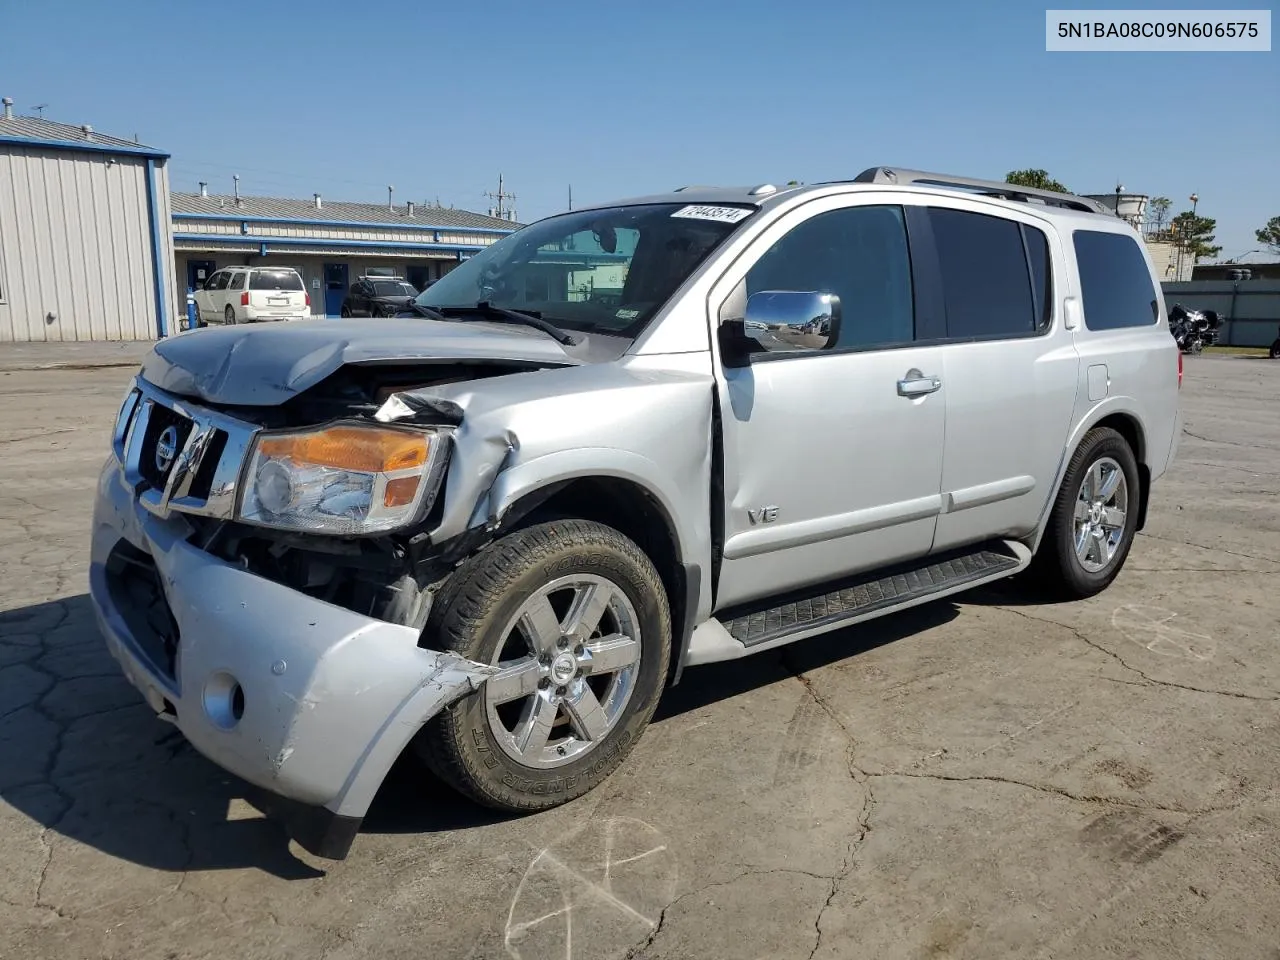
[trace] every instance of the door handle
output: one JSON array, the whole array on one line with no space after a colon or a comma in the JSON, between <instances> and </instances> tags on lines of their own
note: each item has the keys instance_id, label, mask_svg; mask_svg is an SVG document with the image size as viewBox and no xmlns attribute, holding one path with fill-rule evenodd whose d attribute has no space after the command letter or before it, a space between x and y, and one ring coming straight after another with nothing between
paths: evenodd
<instances>
[{"instance_id":1,"label":"door handle","mask_svg":"<svg viewBox=\"0 0 1280 960\"><path fill-rule=\"evenodd\" d=\"M919 370L913 369L907 373L905 378L897 381L897 391L900 396L913 397L925 395L933 393L940 389L942 383L940 377L923 375Z\"/></svg>"}]
</instances>

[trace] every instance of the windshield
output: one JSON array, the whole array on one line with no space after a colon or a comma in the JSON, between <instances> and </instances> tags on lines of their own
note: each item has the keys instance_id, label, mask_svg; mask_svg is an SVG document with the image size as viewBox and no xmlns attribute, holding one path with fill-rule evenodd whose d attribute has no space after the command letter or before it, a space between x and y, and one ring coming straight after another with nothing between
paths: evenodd
<instances>
[{"instance_id":1,"label":"windshield","mask_svg":"<svg viewBox=\"0 0 1280 960\"><path fill-rule=\"evenodd\" d=\"M416 290L407 283L388 281L374 281L372 285L376 296L412 296L416 294Z\"/></svg>"},{"instance_id":2,"label":"windshield","mask_svg":"<svg viewBox=\"0 0 1280 960\"><path fill-rule=\"evenodd\" d=\"M579 331L635 337L696 267L755 210L749 207L707 207L683 204L647 204L574 212L545 219L508 235L465 262L418 295L415 302L432 308L471 307L482 300L503 308L536 313L560 327Z\"/></svg>"}]
</instances>

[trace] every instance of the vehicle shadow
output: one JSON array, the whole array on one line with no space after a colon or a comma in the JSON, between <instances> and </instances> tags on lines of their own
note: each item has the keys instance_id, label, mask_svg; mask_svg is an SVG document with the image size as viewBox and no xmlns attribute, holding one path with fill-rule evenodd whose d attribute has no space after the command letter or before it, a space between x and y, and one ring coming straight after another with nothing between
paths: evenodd
<instances>
[{"instance_id":1,"label":"vehicle shadow","mask_svg":"<svg viewBox=\"0 0 1280 960\"><path fill-rule=\"evenodd\" d=\"M737 696L779 680L857 656L949 622L959 614L959 607L948 599L942 599L856 625L739 659L687 669L678 685L666 692L652 722L659 723L711 704Z\"/></svg>"},{"instance_id":2,"label":"vehicle shadow","mask_svg":"<svg viewBox=\"0 0 1280 960\"><path fill-rule=\"evenodd\" d=\"M103 642L86 594L0 613L0 815L5 804L50 831L129 862L162 871L199 871L255 868L284 879L307 879L325 874L293 854L285 829L254 809L252 788L196 753L176 728L160 721L124 677ZM501 819L439 784L414 762L402 762L390 774L364 824L365 832L439 832L481 825Z\"/></svg>"},{"instance_id":3,"label":"vehicle shadow","mask_svg":"<svg viewBox=\"0 0 1280 960\"><path fill-rule=\"evenodd\" d=\"M159 720L123 676L101 638L87 595L0 612L0 800L44 829L123 860L157 870L175 872L254 868L283 879L309 879L325 873L295 855L283 826L260 815L253 806L253 789L197 753L175 728ZM944 600L732 662L689 669L680 684L666 692L653 722L660 723L795 674L846 659L947 622L957 616L957 605ZM519 817L477 805L436 779L413 757L405 756L392 768L362 826L364 834L424 834L479 828Z\"/></svg>"}]
</instances>

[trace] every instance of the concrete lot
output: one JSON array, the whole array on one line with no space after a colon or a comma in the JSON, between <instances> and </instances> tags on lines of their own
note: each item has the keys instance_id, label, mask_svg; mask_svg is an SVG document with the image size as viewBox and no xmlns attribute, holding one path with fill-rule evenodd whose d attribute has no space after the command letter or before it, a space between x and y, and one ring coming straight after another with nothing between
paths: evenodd
<instances>
[{"instance_id":1,"label":"concrete lot","mask_svg":"<svg viewBox=\"0 0 1280 960\"><path fill-rule=\"evenodd\" d=\"M127 369L0 372L0 957L157 959L246 957L515 958L802 958L1049 957L1272 958L1280 957L1280 636L1280 362L1205 357L1187 360L1186 429L1177 466L1157 489L1148 526L1113 589L1088 603L1029 605L1011 584L737 663L690 670L619 773L583 800L546 814L509 820L478 811L406 766L386 787L349 860L337 865L301 854L241 800L235 783L174 739L119 676L100 643L85 597L91 490Z\"/></svg>"}]
</instances>

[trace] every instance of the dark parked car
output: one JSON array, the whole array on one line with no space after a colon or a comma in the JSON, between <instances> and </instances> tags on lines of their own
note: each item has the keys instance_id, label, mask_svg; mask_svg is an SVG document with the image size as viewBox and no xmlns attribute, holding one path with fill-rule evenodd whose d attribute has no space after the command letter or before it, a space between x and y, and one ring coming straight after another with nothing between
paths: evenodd
<instances>
[{"instance_id":1,"label":"dark parked car","mask_svg":"<svg viewBox=\"0 0 1280 960\"><path fill-rule=\"evenodd\" d=\"M373 278L365 277L358 280L350 286L341 308L341 317L371 316L375 317L394 316L408 304L419 292L414 286L399 278Z\"/></svg>"}]
</instances>

